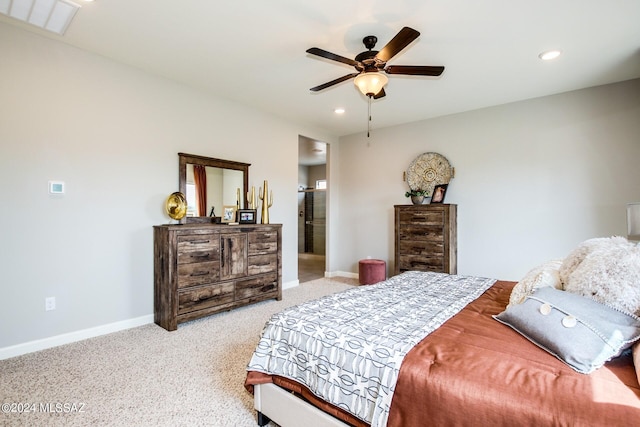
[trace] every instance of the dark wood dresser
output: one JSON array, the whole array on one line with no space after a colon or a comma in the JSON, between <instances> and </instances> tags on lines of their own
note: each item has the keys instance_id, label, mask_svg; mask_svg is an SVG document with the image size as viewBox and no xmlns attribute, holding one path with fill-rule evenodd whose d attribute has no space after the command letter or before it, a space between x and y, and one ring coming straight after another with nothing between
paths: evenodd
<instances>
[{"instance_id":1,"label":"dark wood dresser","mask_svg":"<svg viewBox=\"0 0 640 427\"><path fill-rule=\"evenodd\" d=\"M395 205L395 260L394 275L410 270L442 272L452 274L457 274L457 204L429 204L427 205Z\"/></svg>"},{"instance_id":2,"label":"dark wood dresser","mask_svg":"<svg viewBox=\"0 0 640 427\"><path fill-rule=\"evenodd\" d=\"M252 225L183 224L154 226L154 322L169 331L176 330L178 324L218 312L272 298L282 300L281 265L282 226L278 224Z\"/></svg>"}]
</instances>

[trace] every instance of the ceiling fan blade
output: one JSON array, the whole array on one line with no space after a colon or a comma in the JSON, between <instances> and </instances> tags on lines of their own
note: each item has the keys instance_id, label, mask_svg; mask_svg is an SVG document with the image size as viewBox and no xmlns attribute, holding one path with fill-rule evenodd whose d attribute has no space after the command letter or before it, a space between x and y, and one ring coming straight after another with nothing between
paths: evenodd
<instances>
[{"instance_id":1,"label":"ceiling fan blade","mask_svg":"<svg viewBox=\"0 0 640 427\"><path fill-rule=\"evenodd\" d=\"M377 53L376 58L384 62L388 61L406 47L420 35L418 31L409 27L403 27L388 44Z\"/></svg>"},{"instance_id":2,"label":"ceiling fan blade","mask_svg":"<svg viewBox=\"0 0 640 427\"><path fill-rule=\"evenodd\" d=\"M350 79L355 77L356 76L361 73L352 73L347 75L346 75L339 78L323 84L312 88L309 90L316 92L324 89L334 85Z\"/></svg>"},{"instance_id":3,"label":"ceiling fan blade","mask_svg":"<svg viewBox=\"0 0 640 427\"><path fill-rule=\"evenodd\" d=\"M440 76L444 70L445 66L407 66L397 65L393 66L389 65L383 70L388 74L420 75L423 76Z\"/></svg>"},{"instance_id":4,"label":"ceiling fan blade","mask_svg":"<svg viewBox=\"0 0 640 427\"><path fill-rule=\"evenodd\" d=\"M328 59L347 64L348 65L355 66L359 64L359 63L351 59L338 55L332 53L322 49L315 47L306 50L307 53L322 57Z\"/></svg>"},{"instance_id":5,"label":"ceiling fan blade","mask_svg":"<svg viewBox=\"0 0 640 427\"><path fill-rule=\"evenodd\" d=\"M373 96L373 99L378 99L386 96L386 93L383 87L377 94Z\"/></svg>"}]
</instances>

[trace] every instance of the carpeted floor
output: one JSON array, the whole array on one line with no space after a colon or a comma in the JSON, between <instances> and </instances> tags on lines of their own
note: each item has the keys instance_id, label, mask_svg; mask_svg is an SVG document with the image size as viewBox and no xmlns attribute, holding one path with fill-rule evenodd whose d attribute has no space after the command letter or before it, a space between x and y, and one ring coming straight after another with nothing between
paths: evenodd
<instances>
[{"instance_id":1,"label":"carpeted floor","mask_svg":"<svg viewBox=\"0 0 640 427\"><path fill-rule=\"evenodd\" d=\"M152 324L42 351L0 361L0 395L2 406L0 426L217 426L257 426L252 397L244 388L245 369L265 323L272 314L292 305L349 288L357 283L357 279L334 278L314 280L284 291L282 301L271 300L179 325L178 331L170 332ZM5 413L7 409L21 412Z\"/></svg>"}]
</instances>

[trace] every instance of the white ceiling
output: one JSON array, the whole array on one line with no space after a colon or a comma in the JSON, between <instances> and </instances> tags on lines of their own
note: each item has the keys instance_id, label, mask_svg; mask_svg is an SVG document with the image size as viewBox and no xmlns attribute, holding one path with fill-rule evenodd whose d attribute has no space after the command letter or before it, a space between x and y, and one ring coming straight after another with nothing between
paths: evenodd
<instances>
[{"instance_id":1,"label":"white ceiling","mask_svg":"<svg viewBox=\"0 0 640 427\"><path fill-rule=\"evenodd\" d=\"M389 65L444 65L446 69L440 78L390 76L385 97L372 104L372 129L536 97L640 77L640 0L545 0L529 1L507 0L269 0L238 1L174 0L97 0L91 3L75 0L82 5L64 36L46 32L1 15L0 20L222 97L234 100L297 122L321 128L337 136L367 131L367 101L350 81L317 93L309 92L310 88L356 71L347 65L308 55L305 50L314 46L350 58L363 51L362 38L368 35L377 35L379 50L405 25L421 31L421 37L390 61ZM560 49L564 54L554 62L544 62L538 59L538 53L551 49ZM338 117L333 111L337 107L345 107L346 113Z\"/></svg>"}]
</instances>

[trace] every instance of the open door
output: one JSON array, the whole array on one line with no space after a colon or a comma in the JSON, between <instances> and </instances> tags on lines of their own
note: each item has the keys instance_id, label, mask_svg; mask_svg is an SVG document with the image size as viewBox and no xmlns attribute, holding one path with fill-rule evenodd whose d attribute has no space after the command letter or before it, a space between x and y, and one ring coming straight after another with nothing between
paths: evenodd
<instances>
[{"instance_id":1,"label":"open door","mask_svg":"<svg viewBox=\"0 0 640 427\"><path fill-rule=\"evenodd\" d=\"M327 206L326 201L327 189L326 162L327 144L300 136L299 140L298 209L298 275L299 283L324 277L326 258L326 226Z\"/></svg>"}]
</instances>

